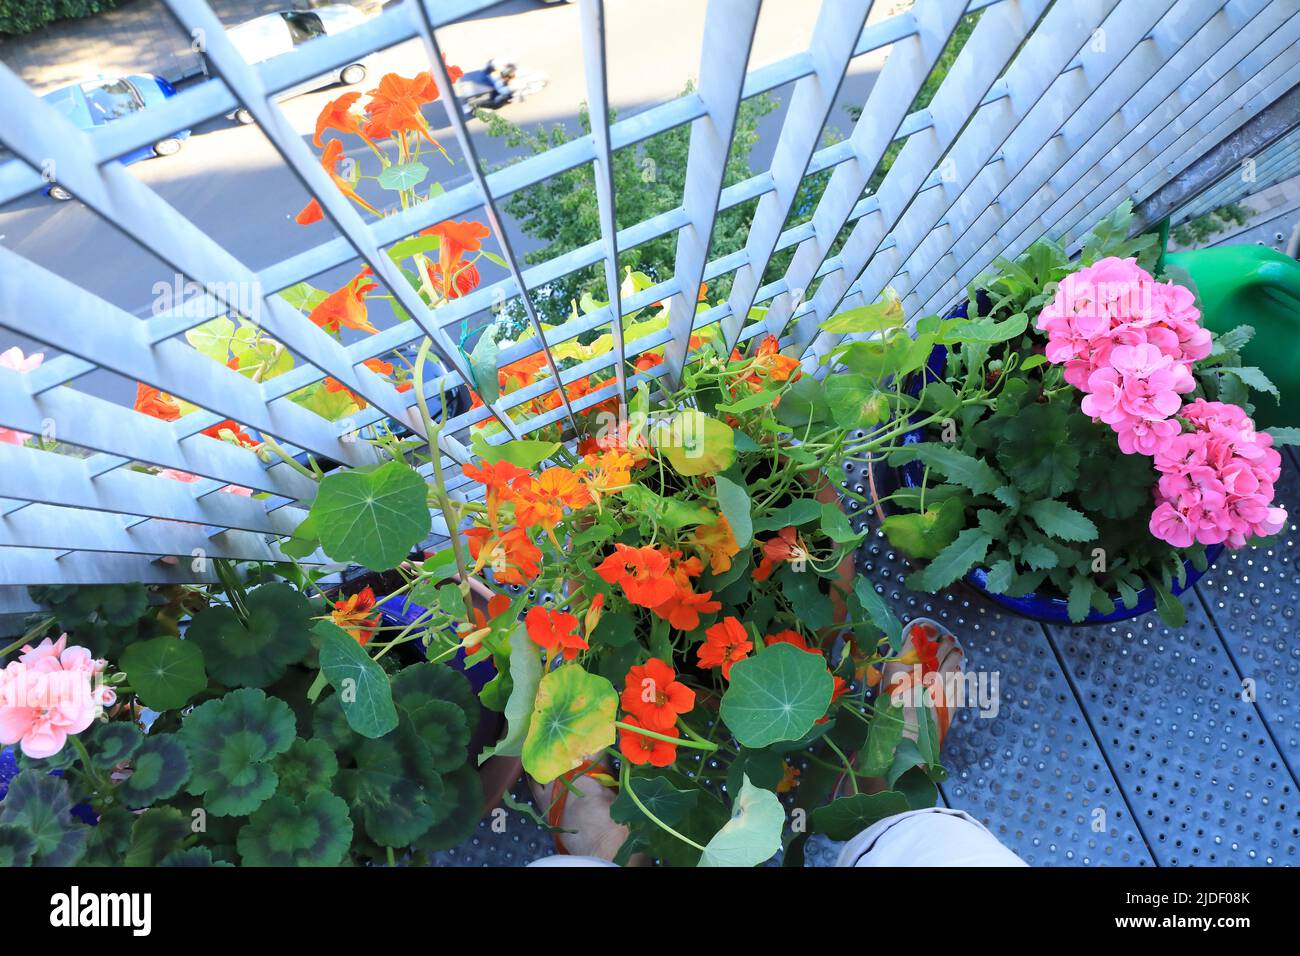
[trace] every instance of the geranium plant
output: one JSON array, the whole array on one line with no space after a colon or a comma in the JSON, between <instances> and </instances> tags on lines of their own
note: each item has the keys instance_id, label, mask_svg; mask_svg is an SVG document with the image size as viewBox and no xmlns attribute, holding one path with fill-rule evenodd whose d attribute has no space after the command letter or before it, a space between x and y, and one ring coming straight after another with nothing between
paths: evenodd
<instances>
[{"instance_id":1,"label":"geranium plant","mask_svg":"<svg viewBox=\"0 0 1300 956\"><path fill-rule=\"evenodd\" d=\"M953 420L918 428L919 441L890 454L892 465L912 464L908 482L887 499L895 512L883 520L892 544L926 564L908 583L933 592L983 566L988 591L1016 598L1039 590L1066 599L1071 621L1137 606L1140 589L1151 588L1158 611L1171 626L1184 620L1174 589L1185 584L1189 565L1204 571L1207 546L1241 547L1278 532L1286 511L1271 504L1281 462L1272 435L1253 428L1250 390L1278 394L1259 368L1243 367L1238 352L1254 332L1247 326L1217 337L1201 326L1193 290L1174 276L1160 276L1154 236L1127 238L1132 214L1126 204L1105 220L1085 239L1081 263L1072 263L1058 244L1042 239L1014 261L1003 259L972 284L966 308L973 322L1010 326L1017 333L993 346L970 338L935 355L922 394L966 396L987 389L989 398L964 404Z\"/></svg>"}]
</instances>

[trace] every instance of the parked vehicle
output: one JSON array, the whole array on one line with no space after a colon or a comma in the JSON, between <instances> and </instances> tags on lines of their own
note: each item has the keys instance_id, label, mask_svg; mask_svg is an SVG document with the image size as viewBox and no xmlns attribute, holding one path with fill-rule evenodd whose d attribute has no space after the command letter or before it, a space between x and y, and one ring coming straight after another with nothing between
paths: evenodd
<instances>
[{"instance_id":1,"label":"parked vehicle","mask_svg":"<svg viewBox=\"0 0 1300 956\"><path fill-rule=\"evenodd\" d=\"M165 79L151 74L142 73L119 77L104 77L60 88L44 95L43 99L52 104L80 129L92 130L159 103L176 94L175 88ZM179 152L184 142L192 134L188 128L119 157L121 162L129 164L157 156L169 156ZM66 200L72 198L70 193L56 183L49 186L45 192L55 199Z\"/></svg>"},{"instance_id":2,"label":"parked vehicle","mask_svg":"<svg viewBox=\"0 0 1300 956\"><path fill-rule=\"evenodd\" d=\"M456 93L467 116L480 108L498 110L514 101L521 101L545 88L550 79L544 72L519 67L509 60L493 58L480 70L466 72L456 85Z\"/></svg>"},{"instance_id":3,"label":"parked vehicle","mask_svg":"<svg viewBox=\"0 0 1300 956\"><path fill-rule=\"evenodd\" d=\"M228 35L248 64L253 65L290 52L297 47L319 37L338 34L355 27L371 18L373 14L345 4L327 4L311 10L279 10L228 28ZM305 81L278 94L276 99L283 100L335 84L355 85L364 81L369 71L370 58L366 57ZM253 123L253 115L243 106L227 116L244 124Z\"/></svg>"}]
</instances>

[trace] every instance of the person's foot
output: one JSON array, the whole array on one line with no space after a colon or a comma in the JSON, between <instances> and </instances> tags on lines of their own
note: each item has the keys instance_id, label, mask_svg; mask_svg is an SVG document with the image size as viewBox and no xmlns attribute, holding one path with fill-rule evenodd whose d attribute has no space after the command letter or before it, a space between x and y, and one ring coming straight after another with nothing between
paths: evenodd
<instances>
[{"instance_id":1,"label":"person's foot","mask_svg":"<svg viewBox=\"0 0 1300 956\"><path fill-rule=\"evenodd\" d=\"M529 785L536 805L551 826L559 828L566 832L554 834L557 852L612 860L628 837L629 828L612 820L611 807L618 794L605 766L592 766L588 771L572 777L569 785L576 792L572 792L558 779L546 785L541 785L529 778Z\"/></svg>"}]
</instances>

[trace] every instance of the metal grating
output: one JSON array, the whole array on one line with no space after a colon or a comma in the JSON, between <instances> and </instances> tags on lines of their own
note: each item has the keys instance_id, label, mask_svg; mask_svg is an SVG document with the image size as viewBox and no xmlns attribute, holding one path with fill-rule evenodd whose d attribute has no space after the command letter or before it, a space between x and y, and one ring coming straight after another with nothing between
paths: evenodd
<instances>
[{"instance_id":1,"label":"metal grating","mask_svg":"<svg viewBox=\"0 0 1300 956\"><path fill-rule=\"evenodd\" d=\"M377 452L352 433L389 418L424 438L412 397L367 370L362 362L428 337L450 388L473 380L454 331L502 302L518 301L539 335L502 352L502 364L542 351L563 384L612 367L610 384L540 416L524 418L519 407L556 385L542 382L452 418L438 443L446 466L467 460L468 427L490 418L502 423L494 442L525 435L658 377L680 375L692 330L717 323L731 343L773 332L811 368L833 342L816 325L836 311L897 288L912 315L939 310L983 267L1045 233L1074 239L1126 195L1142 201L1300 80L1300 13L1291 0L929 0L868 23L871 0L825 0L816 13L809 50L751 71L748 63L761 0L709 0L697 90L609 124L604 2L583 0L580 38L592 133L498 171L482 172L460 110L447 111L472 179L428 201L367 224L340 194L272 94L362 55L413 38L422 42L444 102L455 100L438 41L442 27L496 6L494 0L402 0L361 26L251 68L244 63L204 0L165 0L185 33L203 32L214 77L90 136L72 125L0 65L0 141L13 156L0 162L0 204L39 190L51 160L61 183L92 211L177 273L211 290L213 311L197 317L182 308L143 320L0 247L0 325L61 353L34 373L0 373L0 426L37 434L56 422L60 439L86 450L83 458L0 444L0 581L7 590L27 583L204 580L190 554L258 560L280 557L276 542L297 524L315 486L292 469L198 433L230 418L299 451L358 466ZM337 236L258 271L239 261L115 160L127 152L238 107L247 107L278 154L337 227ZM482 208L502 248L508 275L432 312L403 280L383 248L422 229ZM513 192L585 163L595 170L601 227L598 241L525 269L500 226L498 203ZM413 319L346 346L327 336L277 293L354 258L371 267ZM691 148L679 207L617 230L612 153L689 123ZM222 310L254 319L302 360L293 371L262 384L215 365L182 342L183 332ZM790 104L768 169L725 187L722 174L741 99L791 85ZM600 263L611 304L541 335L529 296L546 281ZM168 424L68 386L94 369L106 369L194 402L202 410ZM890 52L848 140L821 148L823 129L853 59L885 48ZM617 251L668 234L676 237L675 274L633 295L619 296ZM371 407L340 424L295 405L288 394L329 376L363 396ZM979 10L980 20L925 110L908 111L964 13ZM743 250L709 258L716 212L752 201L757 205ZM558 373L550 347L607 324L614 332L611 352ZM675 317L667 330L624 344L621 317L656 301L669 301ZM788 228L796 189L810 172L833 170L809 220ZM697 282L735 274L728 300L694 316ZM649 372L626 376L626 359L665 345L667 361ZM168 482L130 468L139 462L201 475L195 484ZM895 140L902 150L874 193L865 187ZM794 248L785 275L763 282L773 252ZM270 494L252 500L215 493L230 483ZM255 308L222 290L257 289ZM5 607L22 604L15 588L2 596ZM754 305L769 306L761 321L748 318Z\"/></svg>"}]
</instances>

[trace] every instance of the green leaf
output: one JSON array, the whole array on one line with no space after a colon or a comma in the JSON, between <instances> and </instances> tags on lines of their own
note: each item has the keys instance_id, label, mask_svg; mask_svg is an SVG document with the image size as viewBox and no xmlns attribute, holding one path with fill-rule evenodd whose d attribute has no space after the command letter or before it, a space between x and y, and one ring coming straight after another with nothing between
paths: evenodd
<instances>
[{"instance_id":1,"label":"green leaf","mask_svg":"<svg viewBox=\"0 0 1300 956\"><path fill-rule=\"evenodd\" d=\"M1071 581L1069 589L1067 609L1070 620L1074 623L1080 623L1085 620L1091 608L1091 602L1094 585L1091 579L1081 576L1075 576Z\"/></svg>"},{"instance_id":2,"label":"green leaf","mask_svg":"<svg viewBox=\"0 0 1300 956\"><path fill-rule=\"evenodd\" d=\"M300 282L281 291L279 295L294 308L303 312L309 313L328 297L327 293L310 285L306 282Z\"/></svg>"},{"instance_id":3,"label":"green leaf","mask_svg":"<svg viewBox=\"0 0 1300 956\"><path fill-rule=\"evenodd\" d=\"M787 600L796 615L805 626L815 630L830 626L834 621L834 609L819 585L821 578L809 569L797 570L790 565L783 565L777 575L777 579Z\"/></svg>"},{"instance_id":4,"label":"green leaf","mask_svg":"<svg viewBox=\"0 0 1300 956\"><path fill-rule=\"evenodd\" d=\"M901 639L902 625L866 576L855 576L854 593L871 621L888 639L895 652L901 650Z\"/></svg>"},{"instance_id":5,"label":"green leaf","mask_svg":"<svg viewBox=\"0 0 1300 956\"><path fill-rule=\"evenodd\" d=\"M859 532L854 531L851 523L841 507L836 502L827 502L822 505L821 525L821 532L837 544L855 543L861 540L865 535L867 531Z\"/></svg>"},{"instance_id":6,"label":"green leaf","mask_svg":"<svg viewBox=\"0 0 1300 956\"><path fill-rule=\"evenodd\" d=\"M192 836L191 822L177 807L165 806L148 810L137 818L132 826L129 846L123 861L127 867L156 866L178 848L181 843Z\"/></svg>"},{"instance_id":7,"label":"green leaf","mask_svg":"<svg viewBox=\"0 0 1300 956\"><path fill-rule=\"evenodd\" d=\"M681 789L675 785L672 778L666 775L642 775L647 772L634 772L629 779L628 784L642 805L662 823L673 826L683 819L697 801L698 792L695 788ZM621 790L610 808L610 815L614 822L629 825L644 823L654 825L625 790Z\"/></svg>"},{"instance_id":8,"label":"green leaf","mask_svg":"<svg viewBox=\"0 0 1300 956\"><path fill-rule=\"evenodd\" d=\"M879 820L906 812L912 808L904 794L894 791L885 791L872 794L861 793L836 799L829 804L813 810L810 818L811 832L823 834L830 839L840 841L851 839Z\"/></svg>"},{"instance_id":9,"label":"green leaf","mask_svg":"<svg viewBox=\"0 0 1300 956\"><path fill-rule=\"evenodd\" d=\"M242 623L233 608L222 605L213 606L197 614L187 630L187 642L201 646L208 673L228 686L266 687L280 678L289 665L301 660L311 648L308 634L312 610L305 596L286 583L273 583L253 589L245 598L247 624Z\"/></svg>"},{"instance_id":10,"label":"green leaf","mask_svg":"<svg viewBox=\"0 0 1300 956\"><path fill-rule=\"evenodd\" d=\"M7 870L30 866L37 847L36 838L20 826L12 824L0 824L0 868Z\"/></svg>"},{"instance_id":11,"label":"green leaf","mask_svg":"<svg viewBox=\"0 0 1300 956\"><path fill-rule=\"evenodd\" d=\"M490 757L498 755L519 756L522 752L542 676L542 664L537 648L522 625L512 633L510 642L509 669L512 686L504 711L507 722L507 732L496 745L484 748L477 760L480 765ZM598 635L600 629L614 614L604 614L597 630Z\"/></svg>"},{"instance_id":12,"label":"green leaf","mask_svg":"<svg viewBox=\"0 0 1300 956\"><path fill-rule=\"evenodd\" d=\"M618 706L618 694L607 679L588 673L577 664L567 664L547 674L541 679L522 752L523 766L535 780L544 784L577 767L588 756L614 743L615 735L614 722Z\"/></svg>"},{"instance_id":13,"label":"green leaf","mask_svg":"<svg viewBox=\"0 0 1300 956\"><path fill-rule=\"evenodd\" d=\"M831 334L845 334L878 332L901 327L905 319L900 299L892 288L887 288L881 301L867 306L847 310L831 317L819 325L820 329Z\"/></svg>"},{"instance_id":14,"label":"green leaf","mask_svg":"<svg viewBox=\"0 0 1300 956\"><path fill-rule=\"evenodd\" d=\"M186 751L175 734L155 734L148 735L131 759L132 773L118 785L117 793L124 804L132 810L146 807L176 794L189 778L191 769Z\"/></svg>"},{"instance_id":15,"label":"green leaf","mask_svg":"<svg viewBox=\"0 0 1300 956\"><path fill-rule=\"evenodd\" d=\"M820 380L810 375L803 375L786 390L773 415L777 421L788 426L801 429L823 421L829 416L829 409L826 402L824 388Z\"/></svg>"},{"instance_id":16,"label":"green leaf","mask_svg":"<svg viewBox=\"0 0 1300 956\"><path fill-rule=\"evenodd\" d=\"M88 838L88 827L71 815L72 804L68 783L63 779L34 769L25 769L12 779L5 797L0 803L0 824L18 827L34 840L32 862L38 866L73 866L82 855Z\"/></svg>"},{"instance_id":17,"label":"green leaf","mask_svg":"<svg viewBox=\"0 0 1300 956\"><path fill-rule=\"evenodd\" d=\"M987 532L977 528L969 528L962 531L957 538L928 564L920 574L919 581L922 588L933 593L955 582L983 560L993 539Z\"/></svg>"},{"instance_id":18,"label":"green leaf","mask_svg":"<svg viewBox=\"0 0 1300 956\"><path fill-rule=\"evenodd\" d=\"M824 383L826 401L833 419L840 427L846 429L869 428L888 418L890 411L888 396L877 386L877 381L855 372L829 376Z\"/></svg>"},{"instance_id":19,"label":"green leaf","mask_svg":"<svg viewBox=\"0 0 1300 956\"><path fill-rule=\"evenodd\" d=\"M498 328L494 325L489 325L483 329L469 357L471 370L475 380L476 390L484 402L489 405L497 401L500 395L500 389L498 360L500 348L497 342Z\"/></svg>"},{"instance_id":20,"label":"green leaf","mask_svg":"<svg viewBox=\"0 0 1300 956\"><path fill-rule=\"evenodd\" d=\"M694 525L714 523L715 514L702 504L689 502L676 497L660 496L644 485L632 484L623 489L620 494L624 501L639 513L652 517L657 524L675 530Z\"/></svg>"},{"instance_id":21,"label":"green leaf","mask_svg":"<svg viewBox=\"0 0 1300 956\"><path fill-rule=\"evenodd\" d=\"M388 254L395 263L400 263L405 259L418 254L424 254L440 248L441 236L436 235L418 235L399 241L389 248Z\"/></svg>"},{"instance_id":22,"label":"green leaf","mask_svg":"<svg viewBox=\"0 0 1300 956\"><path fill-rule=\"evenodd\" d=\"M1030 568L1037 570L1048 570L1058 566L1059 560L1057 553L1046 545L1036 542L1027 542L1021 552L1020 557ZM1008 578L1004 586L1009 586L1011 578Z\"/></svg>"},{"instance_id":23,"label":"green leaf","mask_svg":"<svg viewBox=\"0 0 1300 956\"><path fill-rule=\"evenodd\" d=\"M1095 524L1088 518L1059 500L1041 499L1032 502L1024 508L1024 512L1039 526L1044 533L1065 541L1077 542L1094 540L1099 535Z\"/></svg>"},{"instance_id":24,"label":"green leaf","mask_svg":"<svg viewBox=\"0 0 1300 956\"><path fill-rule=\"evenodd\" d=\"M743 776L741 789L734 800L731 818L706 845L698 866L711 867L722 866L751 867L759 865L772 857L781 847L781 836L785 820L785 811L777 795L771 791L752 786L748 776Z\"/></svg>"},{"instance_id":25,"label":"green leaf","mask_svg":"<svg viewBox=\"0 0 1300 956\"><path fill-rule=\"evenodd\" d=\"M780 741L799 740L811 730L815 722L826 714L834 683L823 658L808 653L788 644L778 644L732 665L730 683L722 698L721 717L743 747L761 748Z\"/></svg>"},{"instance_id":26,"label":"green leaf","mask_svg":"<svg viewBox=\"0 0 1300 956\"><path fill-rule=\"evenodd\" d=\"M523 469L530 470L554 455L561 446L558 442L527 439L515 439L496 445L490 444L478 430L471 435L472 452L478 457L489 463L504 461Z\"/></svg>"},{"instance_id":27,"label":"green leaf","mask_svg":"<svg viewBox=\"0 0 1300 956\"><path fill-rule=\"evenodd\" d=\"M1178 598L1174 596L1169 586L1161 579L1154 577L1148 582L1155 595L1156 603L1156 609L1162 620L1171 628L1179 628L1184 626L1186 622L1186 610Z\"/></svg>"},{"instance_id":28,"label":"green leaf","mask_svg":"<svg viewBox=\"0 0 1300 956\"><path fill-rule=\"evenodd\" d=\"M908 448L906 452L890 458L892 462L906 456L916 459L947 477L951 482L964 486L976 494L991 494L1004 485L1003 479L984 461L973 457L950 446L936 443L919 443Z\"/></svg>"},{"instance_id":29,"label":"green leaf","mask_svg":"<svg viewBox=\"0 0 1300 956\"><path fill-rule=\"evenodd\" d=\"M338 771L338 760L328 742L319 738L306 739L298 737L288 750L278 756L274 762L274 767L279 779L276 795L299 800L314 792L330 792L331 784Z\"/></svg>"},{"instance_id":30,"label":"green leaf","mask_svg":"<svg viewBox=\"0 0 1300 956\"><path fill-rule=\"evenodd\" d=\"M192 639L184 640L170 635L130 644L120 658L119 663L134 691L146 706L159 711L175 710L184 706L193 695L206 688L208 682L203 653L198 643ZM196 621L210 612L203 612Z\"/></svg>"},{"instance_id":31,"label":"green leaf","mask_svg":"<svg viewBox=\"0 0 1300 956\"><path fill-rule=\"evenodd\" d=\"M741 548L747 548L752 541L753 533L750 498L744 486L733 481L724 475L719 474L715 478L715 488L722 513L727 520L737 545Z\"/></svg>"},{"instance_id":32,"label":"green leaf","mask_svg":"<svg viewBox=\"0 0 1300 956\"><path fill-rule=\"evenodd\" d=\"M415 847L422 852L431 853L451 849L467 842L473 835L483 815L483 791L478 774L468 767L461 768L443 777L444 786L441 798L434 804L434 822L415 842Z\"/></svg>"},{"instance_id":33,"label":"green leaf","mask_svg":"<svg viewBox=\"0 0 1300 956\"><path fill-rule=\"evenodd\" d=\"M891 544L911 557L921 560L927 560L935 557L952 543L963 526L965 514L965 502L963 498L954 497L943 500L937 508L929 508L922 512L901 513L888 515L880 526Z\"/></svg>"},{"instance_id":34,"label":"green leaf","mask_svg":"<svg viewBox=\"0 0 1300 956\"><path fill-rule=\"evenodd\" d=\"M1013 562L1009 560L1002 560L993 564L987 576L986 585L989 592L996 594L1004 594L1010 586L1015 574L1015 570ZM1054 560L1056 554L1052 553Z\"/></svg>"},{"instance_id":35,"label":"green leaf","mask_svg":"<svg viewBox=\"0 0 1300 956\"><path fill-rule=\"evenodd\" d=\"M651 433L652 443L681 476L714 475L730 467L736 456L733 430L728 425L697 410L689 409L675 413L669 420L652 425Z\"/></svg>"},{"instance_id":36,"label":"green leaf","mask_svg":"<svg viewBox=\"0 0 1300 956\"><path fill-rule=\"evenodd\" d=\"M203 796L206 809L214 816L238 816L250 813L275 792L278 780L271 761L289 748L295 739L295 717L286 703L255 688L242 688L198 706L185 717L178 735L190 758L192 771L187 787L189 794Z\"/></svg>"},{"instance_id":37,"label":"green leaf","mask_svg":"<svg viewBox=\"0 0 1300 956\"><path fill-rule=\"evenodd\" d=\"M902 707L894 703L885 688L878 694L872 716L866 750L862 760L861 772L868 777L883 777L893 764L895 755L905 727Z\"/></svg>"},{"instance_id":38,"label":"green leaf","mask_svg":"<svg viewBox=\"0 0 1300 956\"><path fill-rule=\"evenodd\" d=\"M776 531L789 526L799 526L820 520L822 513L822 503L814 497L796 499L785 506L755 519L753 528L754 532L765 532Z\"/></svg>"},{"instance_id":39,"label":"green leaf","mask_svg":"<svg viewBox=\"0 0 1300 956\"><path fill-rule=\"evenodd\" d=\"M385 570L397 566L430 531L431 521L427 503L427 488L423 477L402 461L390 461L381 465L333 472L324 477L310 511L323 548L333 560L355 562L373 570Z\"/></svg>"},{"instance_id":40,"label":"green leaf","mask_svg":"<svg viewBox=\"0 0 1300 956\"><path fill-rule=\"evenodd\" d=\"M186 341L198 351L223 365L228 362L232 337L235 332L235 323L228 318L223 316L211 320L189 330L185 334Z\"/></svg>"},{"instance_id":41,"label":"green leaf","mask_svg":"<svg viewBox=\"0 0 1300 956\"><path fill-rule=\"evenodd\" d=\"M383 736L396 727L398 719L388 675L355 639L330 621L318 621L311 630L320 638L320 670L339 696L344 714L351 728L364 737L375 738Z\"/></svg>"},{"instance_id":42,"label":"green leaf","mask_svg":"<svg viewBox=\"0 0 1300 956\"><path fill-rule=\"evenodd\" d=\"M236 845L245 866L336 866L344 860L352 843L353 827L347 803L330 792L315 792L296 800L279 794L266 801L251 815L247 824L239 831Z\"/></svg>"},{"instance_id":43,"label":"green leaf","mask_svg":"<svg viewBox=\"0 0 1300 956\"><path fill-rule=\"evenodd\" d=\"M1004 486L995 490L993 493L998 500L1009 508L1014 509L1018 509L1021 502L1021 497L1019 491L1013 486Z\"/></svg>"},{"instance_id":44,"label":"green leaf","mask_svg":"<svg viewBox=\"0 0 1300 956\"><path fill-rule=\"evenodd\" d=\"M1256 391L1268 393L1280 404L1281 396L1277 387L1259 367L1241 367L1225 366L1216 370L1221 374L1230 375L1240 380L1243 384Z\"/></svg>"},{"instance_id":45,"label":"green leaf","mask_svg":"<svg viewBox=\"0 0 1300 956\"><path fill-rule=\"evenodd\" d=\"M1290 445L1295 446L1300 444L1300 428L1294 427L1286 427L1279 426L1263 430L1272 437L1275 446Z\"/></svg>"},{"instance_id":46,"label":"green leaf","mask_svg":"<svg viewBox=\"0 0 1300 956\"><path fill-rule=\"evenodd\" d=\"M986 318L969 320L950 320L950 324L946 323L943 332L937 341L941 344L979 344L990 345L1008 341L1024 334L1028 326L1028 315L1021 311L1001 321Z\"/></svg>"},{"instance_id":47,"label":"green leaf","mask_svg":"<svg viewBox=\"0 0 1300 956\"><path fill-rule=\"evenodd\" d=\"M412 189L419 186L427 177L429 173L428 167L419 162L409 162L386 167L378 174L377 181L382 188L399 192Z\"/></svg>"},{"instance_id":48,"label":"green leaf","mask_svg":"<svg viewBox=\"0 0 1300 956\"><path fill-rule=\"evenodd\" d=\"M93 726L88 735L88 747L94 767L100 770L109 771L130 758L140 746L144 739L142 731L135 723L128 721L115 721L107 723L98 723Z\"/></svg>"}]
</instances>

